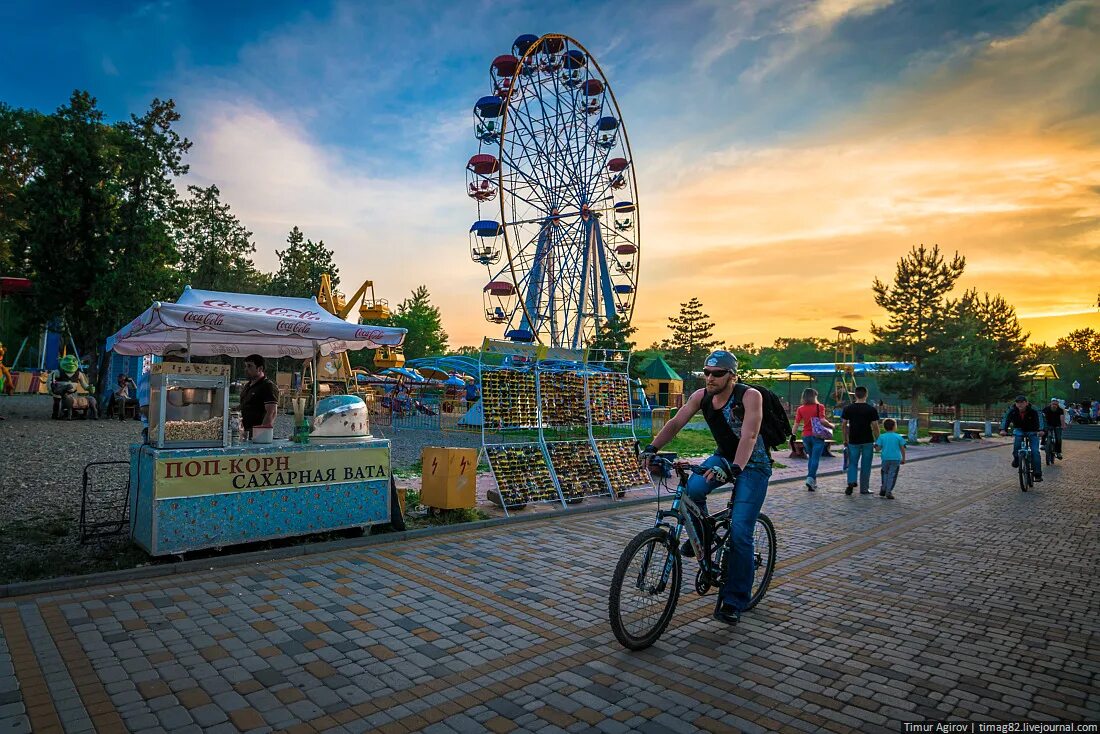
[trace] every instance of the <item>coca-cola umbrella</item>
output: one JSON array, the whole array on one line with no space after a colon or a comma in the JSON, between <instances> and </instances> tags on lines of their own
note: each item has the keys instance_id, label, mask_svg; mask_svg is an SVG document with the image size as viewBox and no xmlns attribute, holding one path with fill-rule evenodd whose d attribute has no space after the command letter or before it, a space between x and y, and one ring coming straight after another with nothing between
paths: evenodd
<instances>
[{"instance_id":1,"label":"coca-cola umbrella","mask_svg":"<svg viewBox=\"0 0 1100 734\"><path fill-rule=\"evenodd\" d=\"M176 303L157 302L107 340L107 348L123 355L163 354L169 345L185 343L193 356L227 355L240 358L254 353L269 357L309 358L318 354L324 356L342 352L401 345L407 330L400 328L352 324L330 313L318 304L315 298L297 298L205 291L187 287Z\"/></svg>"}]
</instances>

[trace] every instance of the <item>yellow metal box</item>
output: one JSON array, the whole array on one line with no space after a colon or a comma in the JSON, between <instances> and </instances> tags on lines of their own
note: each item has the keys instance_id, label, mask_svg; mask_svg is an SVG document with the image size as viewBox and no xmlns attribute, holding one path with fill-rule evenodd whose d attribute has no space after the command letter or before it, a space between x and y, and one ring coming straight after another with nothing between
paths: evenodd
<instances>
[{"instance_id":1,"label":"yellow metal box","mask_svg":"<svg viewBox=\"0 0 1100 734\"><path fill-rule=\"evenodd\" d=\"M427 507L442 509L455 509L474 508L476 504L476 493L477 449L438 447L425 447L422 451L422 467L421 504Z\"/></svg>"}]
</instances>

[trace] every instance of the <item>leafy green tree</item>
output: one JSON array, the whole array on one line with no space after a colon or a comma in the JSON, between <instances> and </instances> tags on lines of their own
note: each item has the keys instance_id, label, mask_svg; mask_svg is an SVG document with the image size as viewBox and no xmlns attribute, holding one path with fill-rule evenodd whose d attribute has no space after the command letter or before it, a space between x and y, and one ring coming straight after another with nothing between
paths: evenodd
<instances>
[{"instance_id":1,"label":"leafy green tree","mask_svg":"<svg viewBox=\"0 0 1100 734\"><path fill-rule=\"evenodd\" d=\"M286 250L276 252L281 265L273 277L271 287L274 294L278 295L308 298L316 293L320 285L321 275L328 273L334 290L339 283L339 271L333 260L333 251L325 248L323 241L314 242L306 238L296 225L288 235Z\"/></svg>"},{"instance_id":2,"label":"leafy green tree","mask_svg":"<svg viewBox=\"0 0 1100 734\"><path fill-rule=\"evenodd\" d=\"M922 391L925 387L924 362L933 351L944 330L944 325L947 318L946 297L964 271L966 259L956 253L950 261L946 260L936 244L930 250L922 244L914 248L898 262L893 282L889 284L875 278L872 288L876 304L888 311L889 320L886 326L872 324L871 330L877 340L876 348L896 359L912 361L915 368L910 372L883 373L880 379L881 387L892 393L909 393L914 418Z\"/></svg>"},{"instance_id":3,"label":"leafy green tree","mask_svg":"<svg viewBox=\"0 0 1100 734\"><path fill-rule=\"evenodd\" d=\"M231 211L229 204L221 202L217 185L202 187L188 186L189 198L179 206L175 219L175 236L179 253L178 271L181 284L208 290L258 293L266 291L270 286L270 277L257 270L250 256L256 251L252 232L246 229Z\"/></svg>"},{"instance_id":4,"label":"leafy green tree","mask_svg":"<svg viewBox=\"0 0 1100 734\"><path fill-rule=\"evenodd\" d=\"M25 240L22 236L28 225L28 215L25 188L37 170L36 146L46 116L33 110L15 109L0 102L0 272L20 276L27 272L29 268Z\"/></svg>"},{"instance_id":5,"label":"leafy green tree","mask_svg":"<svg viewBox=\"0 0 1100 734\"><path fill-rule=\"evenodd\" d=\"M446 354L448 336L442 327L440 310L431 304L429 291L423 284L414 290L411 296L399 304L391 320L390 325L408 330L403 348L406 359L415 359L427 356Z\"/></svg>"},{"instance_id":6,"label":"leafy green tree","mask_svg":"<svg viewBox=\"0 0 1100 734\"><path fill-rule=\"evenodd\" d=\"M447 352L447 356L462 356L476 358L480 356L481 350L480 346L460 346Z\"/></svg>"},{"instance_id":7,"label":"leafy green tree","mask_svg":"<svg viewBox=\"0 0 1100 734\"><path fill-rule=\"evenodd\" d=\"M668 318L671 334L670 338L661 342L658 348L666 353L666 362L678 373L686 379L692 372L702 369L702 364L706 356L721 345L721 341L714 338L713 331L715 325L703 311L701 301L693 296L688 302L680 304L681 308L677 316Z\"/></svg>"}]
</instances>

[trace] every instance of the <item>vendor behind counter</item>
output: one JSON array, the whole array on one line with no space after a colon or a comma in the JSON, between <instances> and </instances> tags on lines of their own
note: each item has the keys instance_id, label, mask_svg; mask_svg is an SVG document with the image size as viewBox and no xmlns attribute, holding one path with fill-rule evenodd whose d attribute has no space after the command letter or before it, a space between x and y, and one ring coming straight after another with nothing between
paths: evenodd
<instances>
[{"instance_id":1,"label":"vendor behind counter","mask_svg":"<svg viewBox=\"0 0 1100 734\"><path fill-rule=\"evenodd\" d=\"M274 382L266 377L264 357L254 353L245 358L244 367L248 382L242 389L240 395L240 408L243 432L247 437L251 438L252 428L258 426L273 426L278 406L278 389Z\"/></svg>"}]
</instances>

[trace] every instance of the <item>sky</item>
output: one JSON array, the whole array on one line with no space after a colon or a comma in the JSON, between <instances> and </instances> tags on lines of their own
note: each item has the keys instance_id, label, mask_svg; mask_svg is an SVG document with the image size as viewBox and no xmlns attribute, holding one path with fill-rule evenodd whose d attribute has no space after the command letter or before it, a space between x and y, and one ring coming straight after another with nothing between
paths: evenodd
<instances>
[{"instance_id":1,"label":"sky","mask_svg":"<svg viewBox=\"0 0 1100 734\"><path fill-rule=\"evenodd\" d=\"M16 0L0 6L0 101L18 107L55 110L75 88L90 90L110 120L142 112L154 97L175 99L182 115L179 128L194 143L180 187L215 184L257 241L256 264L270 271L291 226L334 249L345 291L371 278L378 295L396 303L424 283L441 309L451 345L472 345L500 330L482 319L481 291L487 272L469 259L467 233L477 209L465 195L464 164L476 149L471 108L488 90L488 64L522 33L566 33L592 51L613 87L630 139L638 185L641 265L634 322L640 347L667 336L667 318L692 296L699 297L725 343L770 344L776 337L827 336L838 323L865 330L886 320L869 289L874 278L891 279L898 259L921 242L967 257L959 287L999 293L1015 306L1033 340L1051 342L1073 329L1100 323L1100 0L1041 2L1003 0L844 0L568 2L233 2L35 3Z\"/></svg>"}]
</instances>

